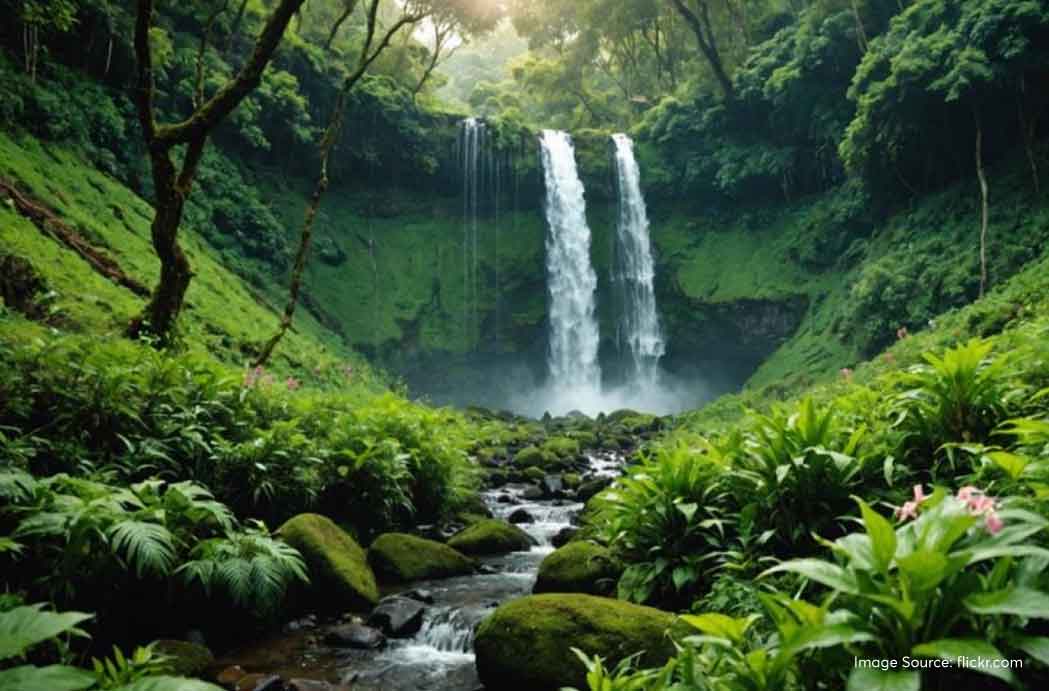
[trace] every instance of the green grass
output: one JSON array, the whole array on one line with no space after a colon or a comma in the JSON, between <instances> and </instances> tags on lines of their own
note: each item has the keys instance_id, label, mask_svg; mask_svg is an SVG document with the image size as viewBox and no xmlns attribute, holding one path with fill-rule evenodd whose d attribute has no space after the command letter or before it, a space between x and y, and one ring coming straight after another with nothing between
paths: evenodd
<instances>
[{"instance_id":1,"label":"green grass","mask_svg":"<svg viewBox=\"0 0 1049 691\"><path fill-rule=\"evenodd\" d=\"M152 287L159 269L148 235L153 209L130 190L84 162L72 151L57 144L45 144L33 138L0 133L0 172L26 192L52 208L87 239L110 254L128 274ZM264 297L227 268L191 228L183 228L182 241L196 273L187 295L187 308L180 323L183 339L191 348L200 348L229 363L241 364L250 359L250 350L273 333L278 317L272 306L281 298L276 289ZM14 211L10 205L0 205L0 240L7 251L28 258L56 295L52 304L58 311L60 323L71 330L116 337L142 308L144 302L129 291L101 277L72 252L59 245ZM282 345L274 362L278 369L303 370L334 361L353 360L362 373L370 369L334 335L301 309L294 329Z\"/></svg>"}]
</instances>

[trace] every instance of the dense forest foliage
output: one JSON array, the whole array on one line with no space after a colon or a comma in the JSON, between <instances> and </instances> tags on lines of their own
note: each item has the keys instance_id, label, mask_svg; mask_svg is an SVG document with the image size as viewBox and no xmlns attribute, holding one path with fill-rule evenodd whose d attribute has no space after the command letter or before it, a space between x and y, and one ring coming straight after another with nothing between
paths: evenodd
<instances>
[{"instance_id":1,"label":"dense forest foliage","mask_svg":"<svg viewBox=\"0 0 1049 691\"><path fill-rule=\"evenodd\" d=\"M1042 0L216 0L185 3L97 0L0 0L0 422L0 691L330 689L372 683L356 671L397 666L400 647L458 625L467 677L397 677L360 688L683 690L1042 688L1049 682L1049 416L1049 197L1049 6ZM618 190L608 137L625 131L634 139L651 213L656 292L669 344L663 366L689 407L728 392L705 407L662 418L635 409L534 419L480 407L438 408L425 398L486 403L542 359L549 319L544 270L543 167L535 136L548 128L571 132L588 203L603 327L617 319L608 306ZM490 175L470 267L460 126L467 116L484 121ZM485 598L477 622L440 609L447 577ZM287 672L244 652L276 635L304 648ZM921 660L914 670L859 662ZM550 536L542 517L573 515ZM483 590L508 572L516 590ZM393 625L407 605L417 627ZM512 559L537 554L532 572Z\"/></svg>"}]
</instances>

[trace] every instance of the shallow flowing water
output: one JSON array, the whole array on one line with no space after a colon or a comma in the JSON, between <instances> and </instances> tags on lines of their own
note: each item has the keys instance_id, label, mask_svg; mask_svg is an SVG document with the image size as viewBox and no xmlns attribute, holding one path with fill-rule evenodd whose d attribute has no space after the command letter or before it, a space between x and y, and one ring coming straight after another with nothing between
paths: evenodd
<instances>
[{"instance_id":1,"label":"shallow flowing water","mask_svg":"<svg viewBox=\"0 0 1049 691\"><path fill-rule=\"evenodd\" d=\"M360 651L329 647L322 644L324 627L314 627L279 637L231 656L223 663L239 664L252 671L274 672L286 677L297 675L347 684L355 691L474 691L481 688L472 647L475 627L501 603L531 594L540 562L554 550L552 539L568 526L585 505L569 500L526 500L522 496L532 485L512 484L483 492L482 497L495 517L505 519L522 508L536 520L518 526L534 538L537 544L527 551L480 559L483 573L456 578L412 583L390 593L426 590L435 601L425 610L423 628L409 639L389 639L387 648L380 651ZM623 459L612 454L590 454L587 478L618 475Z\"/></svg>"}]
</instances>

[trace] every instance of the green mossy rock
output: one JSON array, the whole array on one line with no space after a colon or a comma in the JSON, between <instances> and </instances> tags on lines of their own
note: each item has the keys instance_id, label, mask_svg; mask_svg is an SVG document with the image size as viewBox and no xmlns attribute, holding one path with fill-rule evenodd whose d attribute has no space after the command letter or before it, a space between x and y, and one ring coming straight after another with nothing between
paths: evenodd
<instances>
[{"instance_id":1,"label":"green mossy rock","mask_svg":"<svg viewBox=\"0 0 1049 691\"><path fill-rule=\"evenodd\" d=\"M565 473L562 477L562 481L565 487L569 489L576 489L581 485L582 481L581 476L577 473Z\"/></svg>"},{"instance_id":2,"label":"green mossy rock","mask_svg":"<svg viewBox=\"0 0 1049 691\"><path fill-rule=\"evenodd\" d=\"M513 460L513 464L517 467L523 469L533 467L539 467L547 465L551 459L549 455L539 448L535 446L529 446L518 451Z\"/></svg>"},{"instance_id":3,"label":"green mossy rock","mask_svg":"<svg viewBox=\"0 0 1049 691\"><path fill-rule=\"evenodd\" d=\"M157 641L153 644L153 649L157 653L171 658L170 672L175 676L186 677L192 677L199 676L215 663L215 659L211 651L205 646L188 641L164 639Z\"/></svg>"},{"instance_id":4,"label":"green mossy rock","mask_svg":"<svg viewBox=\"0 0 1049 691\"><path fill-rule=\"evenodd\" d=\"M379 595L374 574L367 560L366 553L354 539L329 519L317 514L301 514L288 520L278 531L279 536L290 545L300 551L309 569L311 599L323 602L331 609L339 608L358 611L368 609L378 603Z\"/></svg>"},{"instance_id":5,"label":"green mossy rock","mask_svg":"<svg viewBox=\"0 0 1049 691\"><path fill-rule=\"evenodd\" d=\"M582 593L594 595L609 595L615 590L615 586L623 569L607 548L589 541L573 541L550 554L542 562L539 568L537 580L533 589L533 593Z\"/></svg>"},{"instance_id":6,"label":"green mossy rock","mask_svg":"<svg viewBox=\"0 0 1049 691\"><path fill-rule=\"evenodd\" d=\"M661 666L676 652L667 633L676 620L673 615L662 611L611 599L578 594L545 594L516 599L500 607L479 626L475 641L476 663L484 687L504 691L555 691L563 687L587 688L585 667L572 651L575 647L590 655L603 656L610 667L630 656L644 650L638 666L645 668Z\"/></svg>"},{"instance_id":7,"label":"green mossy rock","mask_svg":"<svg viewBox=\"0 0 1049 691\"><path fill-rule=\"evenodd\" d=\"M466 555L492 555L529 550L532 544L532 539L522 530L504 521L493 519L486 519L472 524L454 536L448 541L448 545Z\"/></svg>"},{"instance_id":8,"label":"green mossy rock","mask_svg":"<svg viewBox=\"0 0 1049 691\"><path fill-rule=\"evenodd\" d=\"M406 534L396 533L388 533L377 538L368 550L368 561L377 577L384 583L401 583L420 580L444 578L471 574L474 570L474 562L453 548L441 543Z\"/></svg>"},{"instance_id":9,"label":"green mossy rock","mask_svg":"<svg viewBox=\"0 0 1049 691\"><path fill-rule=\"evenodd\" d=\"M524 472L524 477L533 482L539 482L546 476L546 472L541 468L533 466L526 469Z\"/></svg>"},{"instance_id":10,"label":"green mossy rock","mask_svg":"<svg viewBox=\"0 0 1049 691\"><path fill-rule=\"evenodd\" d=\"M575 439L567 437L554 437L547 440L542 446L542 450L559 459L572 459L580 455L580 443Z\"/></svg>"},{"instance_id":11,"label":"green mossy rock","mask_svg":"<svg viewBox=\"0 0 1049 691\"><path fill-rule=\"evenodd\" d=\"M586 449L590 449L597 448L598 444L598 436L592 432L586 431L577 431L572 433L572 437L577 441L581 448Z\"/></svg>"}]
</instances>

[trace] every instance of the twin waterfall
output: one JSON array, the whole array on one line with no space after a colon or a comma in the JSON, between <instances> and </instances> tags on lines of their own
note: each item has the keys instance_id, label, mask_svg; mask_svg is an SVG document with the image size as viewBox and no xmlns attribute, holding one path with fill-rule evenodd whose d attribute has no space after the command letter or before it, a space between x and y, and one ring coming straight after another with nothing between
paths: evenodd
<instances>
[{"instance_id":1,"label":"twin waterfall","mask_svg":"<svg viewBox=\"0 0 1049 691\"><path fill-rule=\"evenodd\" d=\"M613 137L615 169L619 201L619 215L613 253L612 284L618 295L617 341L630 359L625 388L617 392L604 392L598 354L600 339L595 300L597 278L590 260L591 233L587 223L583 184L579 177L572 140L566 132L544 131L540 140L546 190L546 214L549 228L546 259L550 300L549 369L553 405L567 405L590 412L634 403L638 396L647 398L658 389L658 364L666 349L660 326L654 288L654 265L649 234L649 223L632 140L622 133Z\"/></svg>"},{"instance_id":2,"label":"twin waterfall","mask_svg":"<svg viewBox=\"0 0 1049 691\"><path fill-rule=\"evenodd\" d=\"M614 299L615 329L612 340L619 349L621 366L609 378L616 386L604 386L600 358L601 335L597 315L598 278L591 260L591 231L588 225L584 186L578 171L573 140L566 132L549 130L542 132L539 143L545 192L547 285L549 301L547 381L518 406L538 415L547 410L560 414L576 409L589 413L646 403L659 406L659 362L665 352L654 288L654 268L648 218L633 141L625 134L612 136L612 155L619 206L611 259L610 286ZM492 276L481 277L481 256L485 247L495 253L485 264L494 268L494 339L498 339L501 307L499 265L500 199L505 195L507 177L517 181L511 154L498 150L483 119L471 118L461 122L456 155L463 174L463 338L469 352L482 338L481 314L490 312L493 299L483 300L482 286L490 286ZM494 237L480 237L480 219L494 217Z\"/></svg>"}]
</instances>

